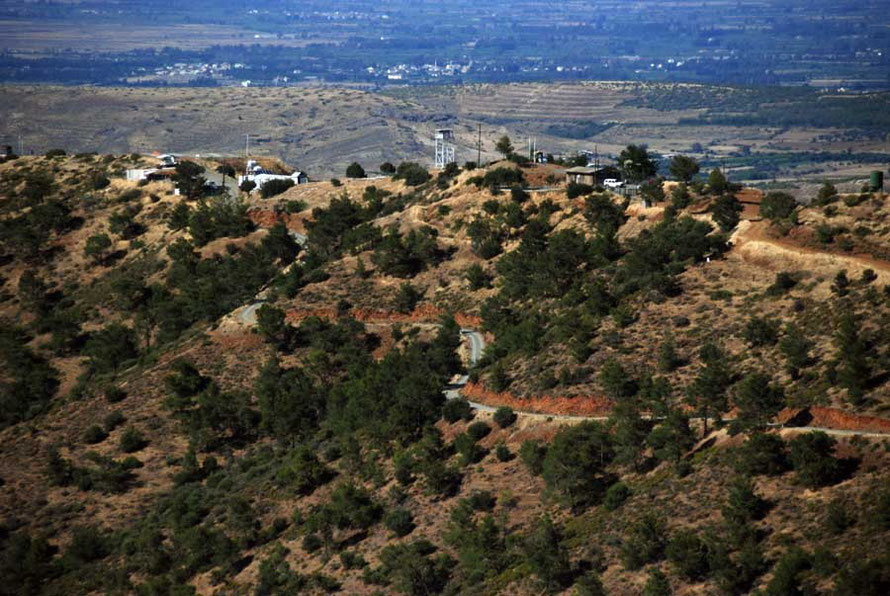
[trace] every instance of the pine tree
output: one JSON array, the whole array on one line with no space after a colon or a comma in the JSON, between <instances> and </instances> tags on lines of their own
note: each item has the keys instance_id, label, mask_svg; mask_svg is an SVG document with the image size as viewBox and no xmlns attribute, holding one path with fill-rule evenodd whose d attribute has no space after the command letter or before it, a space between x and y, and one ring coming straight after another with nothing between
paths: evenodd
<instances>
[{"instance_id":1,"label":"pine tree","mask_svg":"<svg viewBox=\"0 0 890 596\"><path fill-rule=\"evenodd\" d=\"M726 361L727 357L723 350L713 342L709 342L701 348L700 355L703 365L688 391L688 400L704 420L704 434L707 435L709 418L718 416L727 409L727 391L732 381L732 373Z\"/></svg>"},{"instance_id":2,"label":"pine tree","mask_svg":"<svg viewBox=\"0 0 890 596\"><path fill-rule=\"evenodd\" d=\"M850 401L855 405L860 405L864 400L865 391L871 373L871 369L868 361L868 351L866 343L860 335L860 323L858 318L850 309L846 309L839 322L835 337L835 343L838 349L837 356L840 363L838 378L842 386L847 389Z\"/></svg>"},{"instance_id":3,"label":"pine tree","mask_svg":"<svg viewBox=\"0 0 890 596\"><path fill-rule=\"evenodd\" d=\"M809 353L813 346L813 342L806 337L798 326L790 323L785 326L785 334L779 342L779 349L787 361L786 368L789 374L795 379L799 377L800 373L800 369L804 368L810 362L810 357Z\"/></svg>"}]
</instances>

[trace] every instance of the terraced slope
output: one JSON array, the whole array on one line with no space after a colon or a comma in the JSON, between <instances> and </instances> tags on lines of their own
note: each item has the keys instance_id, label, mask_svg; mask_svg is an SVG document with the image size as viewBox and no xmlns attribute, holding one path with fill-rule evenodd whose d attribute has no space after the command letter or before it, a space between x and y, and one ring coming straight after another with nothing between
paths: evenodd
<instances>
[{"instance_id":1,"label":"terraced slope","mask_svg":"<svg viewBox=\"0 0 890 596\"><path fill-rule=\"evenodd\" d=\"M355 159L370 164L416 158L425 152L421 139L431 136L430 112L414 104L358 91L310 88L264 89L192 89L48 88L8 87L0 96L0 110L9 115L0 126L0 136L13 142L21 135L26 149L42 152L54 147L66 147L69 151L126 152L162 152L238 154L244 151L246 133L251 135L253 151L277 156L317 176L339 173Z\"/></svg>"}]
</instances>

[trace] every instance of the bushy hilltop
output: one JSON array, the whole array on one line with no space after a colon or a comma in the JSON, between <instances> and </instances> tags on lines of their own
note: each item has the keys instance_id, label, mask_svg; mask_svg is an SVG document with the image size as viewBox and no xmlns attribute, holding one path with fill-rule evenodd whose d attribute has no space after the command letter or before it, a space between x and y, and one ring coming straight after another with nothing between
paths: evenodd
<instances>
[{"instance_id":1,"label":"bushy hilltop","mask_svg":"<svg viewBox=\"0 0 890 596\"><path fill-rule=\"evenodd\" d=\"M148 164L146 157L51 154L0 163L0 358L2 593L343 593L798 594L885 594L890 586L890 561L881 549L890 531L886 367L888 207L878 194L840 195L827 184L806 208L784 193L735 188L718 170L705 179L646 183L632 199L564 181L561 167L504 162L429 172L416 164L401 164L392 177L302 184L267 198L235 191L202 198L195 166L179 167L180 197L169 182L127 183L122 170ZM442 388L467 371L467 395L496 407L475 411L465 399L446 400ZM460 327L478 331L489 346L473 367ZM678 162L672 172L689 179L695 164ZM226 164L197 160L207 172Z\"/></svg>"}]
</instances>

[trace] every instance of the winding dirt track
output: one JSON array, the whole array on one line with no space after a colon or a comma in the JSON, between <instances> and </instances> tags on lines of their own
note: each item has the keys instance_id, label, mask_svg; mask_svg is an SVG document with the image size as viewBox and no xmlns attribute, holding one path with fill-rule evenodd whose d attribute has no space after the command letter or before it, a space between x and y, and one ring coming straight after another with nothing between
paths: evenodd
<instances>
[{"instance_id":1,"label":"winding dirt track","mask_svg":"<svg viewBox=\"0 0 890 596\"><path fill-rule=\"evenodd\" d=\"M763 221L742 221L730 239L733 246L730 254L736 254L746 262L774 271L801 268L817 271L830 271L835 272L845 268L850 274L859 274L866 269L872 269L877 275L879 280L884 283L890 282L890 262L874 258L870 255L858 254L842 255L823 251L810 247L802 246L788 239L771 237L767 234L768 224Z\"/></svg>"},{"instance_id":2,"label":"winding dirt track","mask_svg":"<svg viewBox=\"0 0 890 596\"><path fill-rule=\"evenodd\" d=\"M742 221L731 238L733 247L731 252L747 262L776 271L788 268L803 266L821 271L846 269L858 273L866 269L872 269L884 283L890 281L890 262L882 261L866 255L838 255L800 246L788 240L768 236L766 222ZM820 431L837 436L859 436L875 438L890 438L890 432L863 430L854 430L812 426L786 426L780 423L770 425L787 431L807 432ZM473 366L480 360L485 348L485 337L472 328L461 328L461 336L467 340L469 349L469 365ZM605 421L609 417L576 415L552 414L515 409L517 414L530 419L578 421L588 420ZM256 311L263 303L262 293L252 302L233 313L239 322L246 326L256 325ZM447 399L456 399L462 396L469 383L469 375L462 375L454 380L442 390ZM479 411L493 412L498 406L468 400L471 407Z\"/></svg>"}]
</instances>

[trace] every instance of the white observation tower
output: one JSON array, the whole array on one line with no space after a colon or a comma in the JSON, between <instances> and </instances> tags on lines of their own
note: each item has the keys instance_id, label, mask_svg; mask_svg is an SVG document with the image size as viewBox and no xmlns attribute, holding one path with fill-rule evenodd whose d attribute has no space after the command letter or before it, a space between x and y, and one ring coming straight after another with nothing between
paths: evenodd
<instances>
[{"instance_id":1,"label":"white observation tower","mask_svg":"<svg viewBox=\"0 0 890 596\"><path fill-rule=\"evenodd\" d=\"M452 129L438 129L435 134L435 168L442 169L448 164L455 161L455 157L454 134Z\"/></svg>"}]
</instances>

